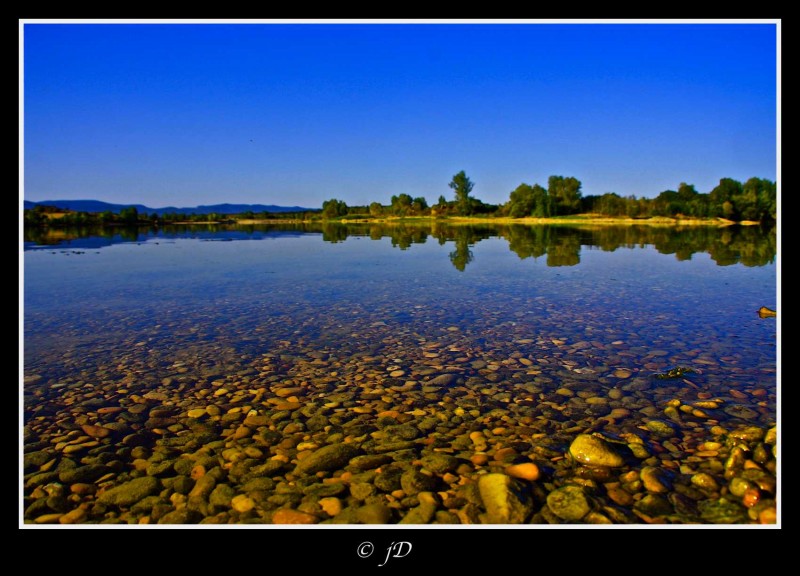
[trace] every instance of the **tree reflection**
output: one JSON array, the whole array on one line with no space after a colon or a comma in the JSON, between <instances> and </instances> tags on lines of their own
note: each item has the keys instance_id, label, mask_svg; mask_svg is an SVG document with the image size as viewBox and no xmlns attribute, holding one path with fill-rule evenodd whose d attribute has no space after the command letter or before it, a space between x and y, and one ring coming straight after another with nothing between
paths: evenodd
<instances>
[{"instance_id":1,"label":"tree reflection","mask_svg":"<svg viewBox=\"0 0 800 576\"><path fill-rule=\"evenodd\" d=\"M156 228L140 227L24 228L25 249L37 246L68 245L72 247L99 247L121 242L142 241L156 236L166 239L172 238L229 239L233 240L258 239L283 235L321 234L323 242L345 242L352 235L378 240L388 237L392 246L404 250L412 249L413 245L426 243L432 236L441 246L452 243L449 260L457 270L462 271L475 259L472 246L488 237L505 238L510 250L522 259L546 257L546 266L573 266L579 264L582 247L594 247L606 251L651 246L661 254L672 255L678 260L688 260L698 253L706 253L718 265L763 266L774 262L777 251L776 228L766 229L756 226L738 226L718 227L696 226L680 228L668 226L621 226L503 225L450 223L446 221L417 223L355 223L249 224L241 226L221 224L167 225Z\"/></svg>"},{"instance_id":2,"label":"tree reflection","mask_svg":"<svg viewBox=\"0 0 800 576\"><path fill-rule=\"evenodd\" d=\"M449 253L450 260L456 269L463 272L468 264L474 259L473 252L469 249L472 244L468 230L463 229L456 232L455 245L455 249Z\"/></svg>"}]
</instances>

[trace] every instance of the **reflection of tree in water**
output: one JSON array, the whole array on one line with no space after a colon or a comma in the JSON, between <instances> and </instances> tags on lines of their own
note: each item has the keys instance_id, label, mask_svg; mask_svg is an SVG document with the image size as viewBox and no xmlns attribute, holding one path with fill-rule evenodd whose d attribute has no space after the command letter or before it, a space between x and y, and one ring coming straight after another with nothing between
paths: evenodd
<instances>
[{"instance_id":1,"label":"reflection of tree in water","mask_svg":"<svg viewBox=\"0 0 800 576\"><path fill-rule=\"evenodd\" d=\"M546 254L547 239L552 229L551 227L541 226L534 227L521 225L512 225L503 229L501 233L509 243L509 249L514 252L522 259L533 257L537 258Z\"/></svg>"},{"instance_id":2,"label":"reflection of tree in water","mask_svg":"<svg viewBox=\"0 0 800 576\"><path fill-rule=\"evenodd\" d=\"M342 226L332 223L322 223L322 239L327 242L336 243L346 240L349 234L347 226Z\"/></svg>"},{"instance_id":3,"label":"reflection of tree in water","mask_svg":"<svg viewBox=\"0 0 800 576\"><path fill-rule=\"evenodd\" d=\"M354 223L250 224L242 226L221 224L167 225L156 228L138 227L59 228L53 229L30 227L24 229L24 242L40 245L53 245L64 243L80 246L82 242L88 246L110 245L119 242L142 241L155 236L166 238L224 237L230 239L260 238L282 234L321 233L325 242L342 242L350 236L361 236L377 240L388 237L394 247L405 250L416 244L425 243L431 235L441 246L453 241L455 249L449 253L451 263L462 272L474 257L470 248L482 239L500 237L507 239L509 249L523 259L547 256L547 266L571 266L579 263L581 246L596 247L605 251L627 248L653 246L659 253L674 255L677 260L690 260L695 253L707 253L716 264L725 266L739 263L748 266L763 266L774 262L777 251L776 228L764 229L758 226L737 226L719 227L697 226L678 228L667 226L588 226L534 225L449 224L445 220L431 223L409 224L379 223Z\"/></svg>"},{"instance_id":4,"label":"reflection of tree in water","mask_svg":"<svg viewBox=\"0 0 800 576\"><path fill-rule=\"evenodd\" d=\"M574 228L547 226L536 226L512 225L504 228L501 233L509 242L509 249L516 253L521 259L536 258L547 255L547 265L552 267L577 265L580 261L580 248L584 231Z\"/></svg>"},{"instance_id":5,"label":"reflection of tree in water","mask_svg":"<svg viewBox=\"0 0 800 576\"><path fill-rule=\"evenodd\" d=\"M459 233L455 240L455 249L449 253L449 258L456 269L460 271L464 271L467 264L471 262L474 258L473 254L470 248L471 243L468 235L465 230L464 233Z\"/></svg>"},{"instance_id":6,"label":"reflection of tree in water","mask_svg":"<svg viewBox=\"0 0 800 576\"><path fill-rule=\"evenodd\" d=\"M595 246L605 251L613 251L619 248L630 248L652 246L661 254L672 254L680 261L691 259L695 253L707 253L719 265L742 264L748 266L762 266L773 262L777 251L775 227L766 231L754 226L707 227L699 226L684 228L645 226L627 226L577 227L512 225L500 228L500 235L508 240L510 249L524 259L530 257L536 258L547 253L547 266L569 266L579 263L580 246Z\"/></svg>"},{"instance_id":7,"label":"reflection of tree in water","mask_svg":"<svg viewBox=\"0 0 800 576\"><path fill-rule=\"evenodd\" d=\"M468 264L473 261L474 256L470 248L477 242L484 239L497 236L497 228L486 226L479 226L465 225L449 226L439 223L433 227L432 233L434 237L438 238L440 245L452 240L455 244L455 249L449 253L450 260L456 269L463 272Z\"/></svg>"},{"instance_id":8,"label":"reflection of tree in water","mask_svg":"<svg viewBox=\"0 0 800 576\"><path fill-rule=\"evenodd\" d=\"M547 264L549 267L570 266L577 265L580 261L580 253L581 241L579 235L569 234L555 235L547 249Z\"/></svg>"},{"instance_id":9,"label":"reflection of tree in water","mask_svg":"<svg viewBox=\"0 0 800 576\"><path fill-rule=\"evenodd\" d=\"M418 226L408 226L400 225L389 230L392 246L400 248L402 250L408 249L413 243L422 244L426 242L428 234L428 230Z\"/></svg>"}]
</instances>

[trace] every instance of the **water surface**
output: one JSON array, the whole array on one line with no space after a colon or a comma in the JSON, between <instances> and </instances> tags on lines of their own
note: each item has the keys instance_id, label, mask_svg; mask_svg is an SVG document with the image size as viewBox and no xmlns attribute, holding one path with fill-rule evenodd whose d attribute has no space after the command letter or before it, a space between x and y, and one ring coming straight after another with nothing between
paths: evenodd
<instances>
[{"instance_id":1,"label":"water surface","mask_svg":"<svg viewBox=\"0 0 800 576\"><path fill-rule=\"evenodd\" d=\"M54 439L81 444L84 425L111 425L114 433L75 453L108 466L107 488L133 479L131 447L143 444L151 461L164 443L176 446L201 432L228 439L248 413L269 417L238 442L258 447L251 468L279 455L289 460L271 476L273 483L290 482L299 451L293 439L281 448L253 439L266 428L311 444L305 451L365 435L362 452L390 455L404 466L432 450L454 456L471 469L438 474L439 489L452 489L510 464L533 461L557 488L562 456L579 432L601 432L611 442L632 433L651 443L651 461L690 485L691 472L721 473L698 446L724 438L714 425L729 431L751 425L765 430L776 423L776 323L756 315L761 306L776 308L775 236L752 228L609 228L333 225L325 226L200 227L106 232L105 236L66 232L57 237L27 235L24 258L24 342L26 450L85 466L87 462L51 451ZM192 514L172 503L175 522L217 517L226 522L271 521L277 509L304 510L302 501L266 498L244 512L220 506ZM383 450L380 444L387 412L400 425L432 418L439 423L418 423L417 452ZM130 521L154 513L151 507L132 515L125 506L87 513L84 521ZM370 497L393 510L390 523L403 517L413 505L379 488ZM659 518L680 521L709 518L695 509L696 518L672 502ZM654 418L675 426L675 438L652 436L646 426ZM533 521L546 521L550 510L532 490ZM306 410L275 410L293 389ZM510 447L514 455L482 464L473 453L493 454ZM213 404L222 412L193 420L185 412ZM471 434L486 429L488 445L462 445ZM455 521L467 512L442 505L441 521ZM640 522L652 516L640 510L610 520ZM663 412L669 402L690 407L671 419ZM340 517L306 505L317 522ZM434 393L431 381L450 374L453 381ZM717 402L700 417L690 413L702 401ZM347 510L365 502L337 494ZM195 445L169 453L170 460L196 451ZM679 378L661 377L677 366L689 369ZM168 490L174 472L155 474ZM329 429L308 425L316 415L325 418ZM148 410L128 415L128 408L143 403ZM601 502L604 483L592 479ZM241 477L227 482L241 492ZM26 465L26 479L40 470ZM102 407L125 409L102 414Z\"/></svg>"}]
</instances>

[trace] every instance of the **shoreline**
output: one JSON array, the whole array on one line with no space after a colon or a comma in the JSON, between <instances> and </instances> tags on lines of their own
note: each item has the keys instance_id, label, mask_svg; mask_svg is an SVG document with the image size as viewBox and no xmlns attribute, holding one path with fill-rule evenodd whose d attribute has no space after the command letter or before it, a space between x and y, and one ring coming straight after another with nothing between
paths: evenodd
<instances>
[{"instance_id":1,"label":"shoreline","mask_svg":"<svg viewBox=\"0 0 800 576\"><path fill-rule=\"evenodd\" d=\"M465 216L438 217L428 216L400 217L374 217L301 220L297 219L238 219L235 224L248 225L276 223L281 224L289 223L296 224L330 223L339 224L408 224L412 225L423 224L498 224L507 225L511 224L534 225L625 225L668 226L708 226L723 227L736 225L747 226L757 226L760 222L750 221L737 222L720 218L706 219L685 219L661 217L655 217L644 219L604 217L568 217L544 218L526 217L522 218L500 217Z\"/></svg>"}]
</instances>

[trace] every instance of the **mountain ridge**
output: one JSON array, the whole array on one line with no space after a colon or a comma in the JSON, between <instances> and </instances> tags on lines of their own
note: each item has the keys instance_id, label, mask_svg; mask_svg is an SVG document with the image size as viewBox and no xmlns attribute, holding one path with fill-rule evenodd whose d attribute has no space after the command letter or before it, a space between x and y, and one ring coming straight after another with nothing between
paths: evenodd
<instances>
[{"instance_id":1,"label":"mountain ridge","mask_svg":"<svg viewBox=\"0 0 800 576\"><path fill-rule=\"evenodd\" d=\"M139 213L145 213L149 214L156 213L160 215L173 213L194 214L239 214L245 212L298 212L311 211L316 209L294 206L286 206L255 204L240 204L226 203L207 205L200 205L193 207L178 207L170 206L158 208L154 208L141 204L118 204L95 200L85 199L87 200L64 200L24 201L24 209L31 209L37 205L53 206L61 209L86 212L102 212L109 211L113 213L119 213L123 208L135 207Z\"/></svg>"}]
</instances>

